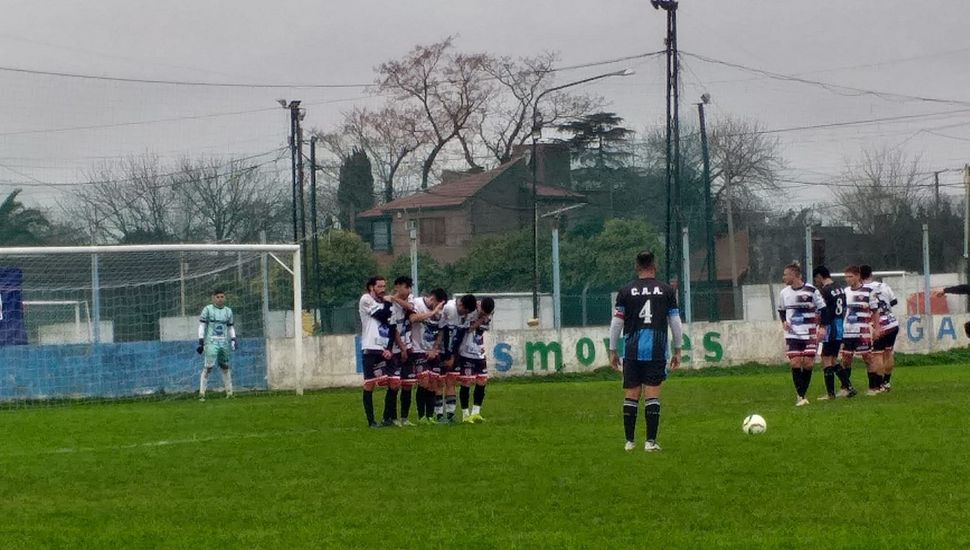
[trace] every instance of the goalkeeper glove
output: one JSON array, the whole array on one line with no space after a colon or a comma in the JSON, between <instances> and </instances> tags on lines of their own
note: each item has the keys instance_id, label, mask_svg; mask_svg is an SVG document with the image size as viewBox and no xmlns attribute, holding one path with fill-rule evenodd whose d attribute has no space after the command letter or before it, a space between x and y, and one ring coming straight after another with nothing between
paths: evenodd
<instances>
[{"instance_id":1,"label":"goalkeeper glove","mask_svg":"<svg viewBox=\"0 0 970 550\"><path fill-rule=\"evenodd\" d=\"M231 349L232 351L236 351L238 346L237 344L237 340L234 338L232 339L231 340Z\"/></svg>"},{"instance_id":2,"label":"goalkeeper glove","mask_svg":"<svg viewBox=\"0 0 970 550\"><path fill-rule=\"evenodd\" d=\"M199 339L198 347L196 348L196 352L201 355L203 353L204 349L204 339Z\"/></svg>"}]
</instances>

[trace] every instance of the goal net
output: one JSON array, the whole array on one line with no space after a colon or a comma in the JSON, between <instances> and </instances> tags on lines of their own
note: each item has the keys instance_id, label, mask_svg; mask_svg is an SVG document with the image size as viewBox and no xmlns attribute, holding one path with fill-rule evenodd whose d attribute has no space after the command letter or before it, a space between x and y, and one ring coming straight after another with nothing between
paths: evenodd
<instances>
[{"instance_id":1,"label":"goal net","mask_svg":"<svg viewBox=\"0 0 970 550\"><path fill-rule=\"evenodd\" d=\"M149 245L135 246L0 248L0 406L103 399L185 396L198 391L203 359L196 352L200 314L218 288L226 292L226 305L232 309L239 349L229 355L235 392L277 390L275 380L287 379L287 387L302 391L302 338L292 337L302 333L300 259L298 245ZM222 390L221 376L209 377L209 392ZM289 371L283 375L273 370L273 362Z\"/></svg>"}]
</instances>

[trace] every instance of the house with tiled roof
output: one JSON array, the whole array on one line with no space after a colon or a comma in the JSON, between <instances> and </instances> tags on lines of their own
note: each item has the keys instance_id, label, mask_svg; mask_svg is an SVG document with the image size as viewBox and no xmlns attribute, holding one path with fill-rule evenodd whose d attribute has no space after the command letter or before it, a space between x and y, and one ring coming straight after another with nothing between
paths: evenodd
<instances>
[{"instance_id":1,"label":"house with tiled roof","mask_svg":"<svg viewBox=\"0 0 970 550\"><path fill-rule=\"evenodd\" d=\"M533 213L531 167L523 153L494 169L472 174L452 175L439 184L417 193L380 205L358 214L356 229L370 244L380 263L387 264L399 255L408 253L410 248L410 226L414 225L419 250L428 253L441 263L450 263L464 256L471 241L478 237L531 227ZM543 144L537 168L537 201L540 214L585 201L584 195L569 190L569 151L552 144Z\"/></svg>"}]
</instances>

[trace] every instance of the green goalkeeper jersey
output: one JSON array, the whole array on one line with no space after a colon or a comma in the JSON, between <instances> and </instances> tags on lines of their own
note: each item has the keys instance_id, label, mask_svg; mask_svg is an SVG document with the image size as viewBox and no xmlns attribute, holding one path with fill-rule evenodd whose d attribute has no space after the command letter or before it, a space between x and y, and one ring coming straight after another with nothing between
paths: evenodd
<instances>
[{"instance_id":1,"label":"green goalkeeper jersey","mask_svg":"<svg viewBox=\"0 0 970 550\"><path fill-rule=\"evenodd\" d=\"M234 333L234 322L232 310L226 306L219 308L211 304L205 307L202 312L200 318L200 322L204 328L204 340L206 345L229 346L230 340Z\"/></svg>"}]
</instances>

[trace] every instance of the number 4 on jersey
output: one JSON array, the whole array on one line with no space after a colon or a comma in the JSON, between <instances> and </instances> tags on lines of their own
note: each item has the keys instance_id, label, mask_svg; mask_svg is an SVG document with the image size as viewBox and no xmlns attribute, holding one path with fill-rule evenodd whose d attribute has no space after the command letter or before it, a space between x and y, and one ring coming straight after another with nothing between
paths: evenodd
<instances>
[{"instance_id":1,"label":"number 4 on jersey","mask_svg":"<svg viewBox=\"0 0 970 550\"><path fill-rule=\"evenodd\" d=\"M651 303L648 299L644 304L640 311L638 315L643 321L644 325L648 325L652 323Z\"/></svg>"}]
</instances>

